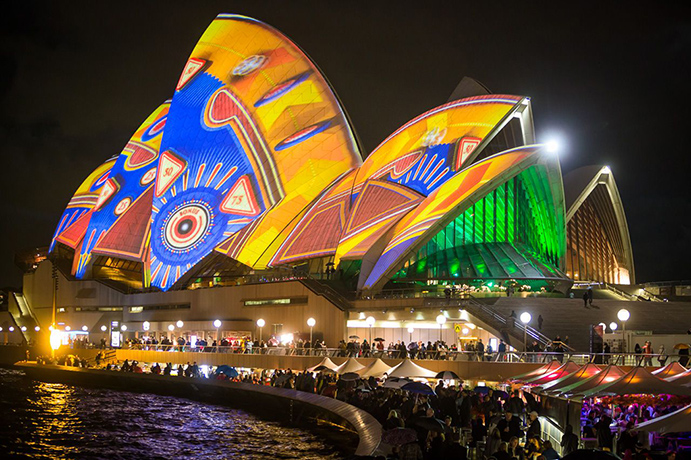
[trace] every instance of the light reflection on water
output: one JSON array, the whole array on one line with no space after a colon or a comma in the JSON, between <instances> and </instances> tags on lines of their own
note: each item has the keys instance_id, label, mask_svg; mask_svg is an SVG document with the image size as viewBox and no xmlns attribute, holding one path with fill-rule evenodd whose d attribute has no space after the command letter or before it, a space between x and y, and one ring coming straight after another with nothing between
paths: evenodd
<instances>
[{"instance_id":1,"label":"light reflection on water","mask_svg":"<svg viewBox=\"0 0 691 460\"><path fill-rule=\"evenodd\" d=\"M147 458L182 458L199 457L207 459L236 458L269 459L335 459L341 457L334 448L315 434L296 428L287 428L277 423L263 420L240 410L172 397L77 387L27 380L21 372L0 368L0 456L29 456L33 458L97 458L120 459Z\"/></svg>"}]
</instances>

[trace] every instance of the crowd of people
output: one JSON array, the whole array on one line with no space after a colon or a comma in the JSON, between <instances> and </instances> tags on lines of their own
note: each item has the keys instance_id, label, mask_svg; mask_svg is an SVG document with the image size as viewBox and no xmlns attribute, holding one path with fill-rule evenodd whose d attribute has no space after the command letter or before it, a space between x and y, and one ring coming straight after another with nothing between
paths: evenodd
<instances>
[{"instance_id":1,"label":"crowd of people","mask_svg":"<svg viewBox=\"0 0 691 460\"><path fill-rule=\"evenodd\" d=\"M675 439L653 433L635 431L634 427L638 424L675 411L680 408L675 404L669 403L662 404L659 399L656 404L648 404L636 402L623 403L583 402L581 415L583 427L583 438L590 439L595 439L599 448L615 451L626 460L650 459L649 450L653 449L659 451L667 451L667 456L672 458L678 447Z\"/></svg>"}]
</instances>

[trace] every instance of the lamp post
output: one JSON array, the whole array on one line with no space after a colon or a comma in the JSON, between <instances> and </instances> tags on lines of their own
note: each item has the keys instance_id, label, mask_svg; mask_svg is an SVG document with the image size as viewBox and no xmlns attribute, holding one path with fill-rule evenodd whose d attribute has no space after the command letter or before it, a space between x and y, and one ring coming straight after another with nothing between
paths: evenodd
<instances>
[{"instance_id":1,"label":"lamp post","mask_svg":"<svg viewBox=\"0 0 691 460\"><path fill-rule=\"evenodd\" d=\"M626 309L620 309L617 314L618 319L622 322L622 337L624 349L624 353L628 353L628 344L626 338L626 321L628 321L630 317L630 312Z\"/></svg>"},{"instance_id":2,"label":"lamp post","mask_svg":"<svg viewBox=\"0 0 691 460\"><path fill-rule=\"evenodd\" d=\"M412 341L412 334L414 331L414 329L411 325L409 328L408 326L409 338L409 343L413 342Z\"/></svg>"},{"instance_id":3,"label":"lamp post","mask_svg":"<svg viewBox=\"0 0 691 460\"><path fill-rule=\"evenodd\" d=\"M369 342L371 348L372 342L372 328L374 325L376 320L375 319L373 316L369 316L366 320L366 323L369 327Z\"/></svg>"},{"instance_id":4,"label":"lamp post","mask_svg":"<svg viewBox=\"0 0 691 460\"><path fill-rule=\"evenodd\" d=\"M313 346L313 328L316 323L316 321L314 318L310 317L307 321L307 324L310 328L310 339L309 348L310 350Z\"/></svg>"},{"instance_id":5,"label":"lamp post","mask_svg":"<svg viewBox=\"0 0 691 460\"><path fill-rule=\"evenodd\" d=\"M261 346L263 328L265 324L265 320L260 318L261 319L258 319L256 323L259 328L260 328L260 332L259 336L260 346Z\"/></svg>"},{"instance_id":6,"label":"lamp post","mask_svg":"<svg viewBox=\"0 0 691 460\"><path fill-rule=\"evenodd\" d=\"M524 327L524 352L528 351L527 350L527 326L530 322L532 318L531 314L527 312L523 312L520 316L520 321L523 323Z\"/></svg>"},{"instance_id":7,"label":"lamp post","mask_svg":"<svg viewBox=\"0 0 691 460\"><path fill-rule=\"evenodd\" d=\"M222 323L219 319L215 319L217 320L214 320L213 324L216 329L216 335L215 339L216 343L216 352L219 352L220 342L219 330L222 324Z\"/></svg>"},{"instance_id":8,"label":"lamp post","mask_svg":"<svg viewBox=\"0 0 691 460\"><path fill-rule=\"evenodd\" d=\"M150 329L150 323L148 321L144 321L142 324L142 327L143 331L148 332Z\"/></svg>"},{"instance_id":9,"label":"lamp post","mask_svg":"<svg viewBox=\"0 0 691 460\"><path fill-rule=\"evenodd\" d=\"M436 321L439 326L439 340L441 343L442 339L442 328L446 321L446 317L442 314L441 314L436 317Z\"/></svg>"}]
</instances>

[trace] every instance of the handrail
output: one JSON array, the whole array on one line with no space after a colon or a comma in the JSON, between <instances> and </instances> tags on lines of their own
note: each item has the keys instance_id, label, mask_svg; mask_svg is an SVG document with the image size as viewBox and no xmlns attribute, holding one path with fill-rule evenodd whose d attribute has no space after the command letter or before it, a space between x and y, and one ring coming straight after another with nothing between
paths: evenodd
<instances>
[{"instance_id":1,"label":"handrail","mask_svg":"<svg viewBox=\"0 0 691 460\"><path fill-rule=\"evenodd\" d=\"M189 345L162 345L132 344L122 350L174 353L179 352L189 352L198 353L200 358L205 355L228 354L261 355L329 358L367 358L400 359L407 358L419 360L478 361L506 363L539 363L548 362L554 359L564 362L570 360L580 364L594 363L599 364L609 364L633 366L644 365L651 367L661 367L668 362L675 361L675 355L641 354L617 352L613 353L566 352L531 352L509 351L502 353L496 351L479 353L475 351L444 349L424 351L410 350L364 350L348 351L338 348L322 348L306 349L283 347L268 347L247 349L238 346L218 347L197 347L193 348ZM658 361L662 357L662 362Z\"/></svg>"}]
</instances>

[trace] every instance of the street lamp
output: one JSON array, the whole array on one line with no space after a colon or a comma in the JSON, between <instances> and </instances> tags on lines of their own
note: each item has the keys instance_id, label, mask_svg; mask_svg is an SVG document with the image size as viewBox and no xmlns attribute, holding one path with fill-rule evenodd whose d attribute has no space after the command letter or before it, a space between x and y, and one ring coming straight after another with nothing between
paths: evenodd
<instances>
[{"instance_id":1,"label":"street lamp","mask_svg":"<svg viewBox=\"0 0 691 460\"><path fill-rule=\"evenodd\" d=\"M87 330L88 332L88 328L85 324L83 327L82 325L82 331L86 332Z\"/></svg>"},{"instance_id":2,"label":"street lamp","mask_svg":"<svg viewBox=\"0 0 691 460\"><path fill-rule=\"evenodd\" d=\"M171 324L168 326L168 330L171 332L173 332L175 328L175 325Z\"/></svg>"},{"instance_id":3,"label":"street lamp","mask_svg":"<svg viewBox=\"0 0 691 460\"><path fill-rule=\"evenodd\" d=\"M527 351L527 326L530 322L532 318L531 314L527 312L523 312L520 316L520 321L523 323L524 327L524 352Z\"/></svg>"},{"instance_id":4,"label":"street lamp","mask_svg":"<svg viewBox=\"0 0 691 460\"><path fill-rule=\"evenodd\" d=\"M218 319L216 319L213 323L213 324L216 329L216 337L217 347L221 345L220 344L219 330L222 324L222 322ZM218 352L218 347L217 350Z\"/></svg>"},{"instance_id":5,"label":"street lamp","mask_svg":"<svg viewBox=\"0 0 691 460\"><path fill-rule=\"evenodd\" d=\"M442 339L442 329L443 323L444 325L446 321L446 317L442 314L441 314L436 317L436 321L439 326L439 340L441 343Z\"/></svg>"},{"instance_id":6,"label":"street lamp","mask_svg":"<svg viewBox=\"0 0 691 460\"><path fill-rule=\"evenodd\" d=\"M62 333L56 328L51 331L50 338L50 345L53 352L59 348L61 344L62 340Z\"/></svg>"},{"instance_id":7,"label":"street lamp","mask_svg":"<svg viewBox=\"0 0 691 460\"><path fill-rule=\"evenodd\" d=\"M368 316L365 321L369 328L369 338L370 346L371 348L372 340L372 328L374 325L376 321L374 317L372 316Z\"/></svg>"},{"instance_id":8,"label":"street lamp","mask_svg":"<svg viewBox=\"0 0 691 460\"><path fill-rule=\"evenodd\" d=\"M414 331L414 327L410 326L409 328L408 326L409 338L409 343L412 342L412 334Z\"/></svg>"},{"instance_id":9,"label":"street lamp","mask_svg":"<svg viewBox=\"0 0 691 460\"><path fill-rule=\"evenodd\" d=\"M148 321L144 321L142 325L143 330L145 331L149 331L150 329L150 323Z\"/></svg>"},{"instance_id":10,"label":"street lamp","mask_svg":"<svg viewBox=\"0 0 691 460\"><path fill-rule=\"evenodd\" d=\"M26 332L27 329L26 326L22 326L21 328L22 332Z\"/></svg>"},{"instance_id":11,"label":"street lamp","mask_svg":"<svg viewBox=\"0 0 691 460\"><path fill-rule=\"evenodd\" d=\"M630 312L626 309L620 309L617 314L618 319L622 322L622 336L624 348L625 353L628 353L628 344L626 340L626 321L628 321L630 317Z\"/></svg>"},{"instance_id":12,"label":"street lamp","mask_svg":"<svg viewBox=\"0 0 691 460\"><path fill-rule=\"evenodd\" d=\"M183 321L179 320L176 322L176 326L179 328L182 328L184 325Z\"/></svg>"},{"instance_id":13,"label":"street lamp","mask_svg":"<svg viewBox=\"0 0 691 460\"><path fill-rule=\"evenodd\" d=\"M122 332L126 332L127 331L127 327L124 323L120 328Z\"/></svg>"},{"instance_id":14,"label":"street lamp","mask_svg":"<svg viewBox=\"0 0 691 460\"><path fill-rule=\"evenodd\" d=\"M101 331L105 333L107 329L107 326L105 325L103 325L100 327Z\"/></svg>"},{"instance_id":15,"label":"street lamp","mask_svg":"<svg viewBox=\"0 0 691 460\"><path fill-rule=\"evenodd\" d=\"M39 326L35 326L35 328L34 328L36 332L39 332L40 331L40 327Z\"/></svg>"},{"instance_id":16,"label":"street lamp","mask_svg":"<svg viewBox=\"0 0 691 460\"><path fill-rule=\"evenodd\" d=\"M613 332L617 330L618 328L618 324L615 322L611 322L609 326L612 331Z\"/></svg>"},{"instance_id":17,"label":"street lamp","mask_svg":"<svg viewBox=\"0 0 691 460\"><path fill-rule=\"evenodd\" d=\"M309 348L312 348L313 340L313 328L316 323L316 321L315 319L310 317L307 321L307 324L310 328L310 341Z\"/></svg>"},{"instance_id":18,"label":"street lamp","mask_svg":"<svg viewBox=\"0 0 691 460\"><path fill-rule=\"evenodd\" d=\"M69 326L65 326L65 331L68 331L68 333L71 329L72 328L68 325ZM10 330L13 330L13 328L10 328Z\"/></svg>"},{"instance_id":19,"label":"street lamp","mask_svg":"<svg viewBox=\"0 0 691 460\"><path fill-rule=\"evenodd\" d=\"M265 320L260 318L259 320L258 318L256 325L260 328L260 332L259 336L260 344L261 346L263 328L265 325Z\"/></svg>"}]
</instances>

